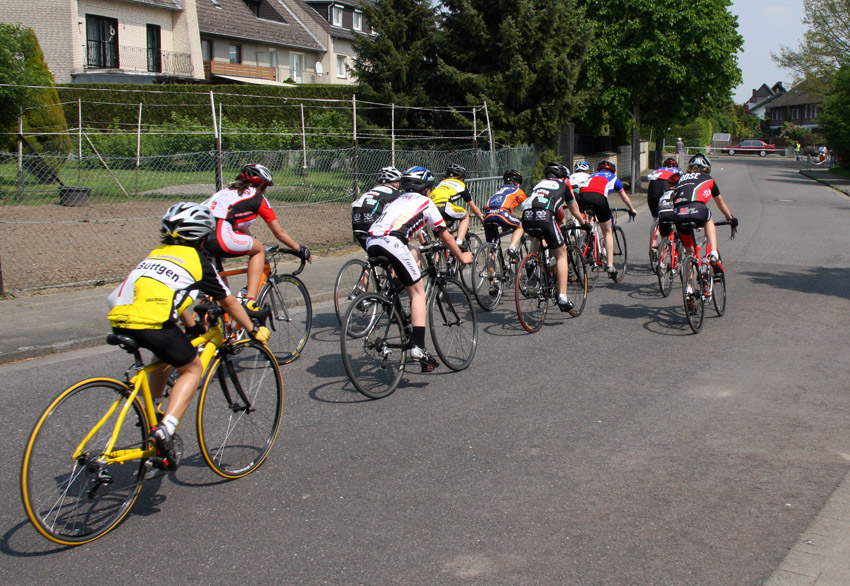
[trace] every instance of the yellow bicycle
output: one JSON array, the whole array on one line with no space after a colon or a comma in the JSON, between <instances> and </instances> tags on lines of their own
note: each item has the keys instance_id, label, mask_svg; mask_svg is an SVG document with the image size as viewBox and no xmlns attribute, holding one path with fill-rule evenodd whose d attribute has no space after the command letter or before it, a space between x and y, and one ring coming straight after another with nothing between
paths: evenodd
<instances>
[{"instance_id":1,"label":"yellow bicycle","mask_svg":"<svg viewBox=\"0 0 850 586\"><path fill-rule=\"evenodd\" d=\"M126 371L124 382L109 378L92 378L79 382L61 393L38 419L27 444L22 464L21 491L27 516L39 533L49 540L64 545L82 545L105 535L123 520L138 497L147 472L162 465L148 441L149 429L159 420L148 382L148 374L165 366L160 360L144 366L138 346L132 338L111 333L106 341L133 354L136 362ZM198 404L196 425L201 454L214 472L228 479L240 478L256 470L269 454L279 430L283 405L283 385L278 362L267 346L248 339L234 342L219 306L211 303L198 306L210 327L206 333L193 340L205 369Z\"/></svg>"}]
</instances>

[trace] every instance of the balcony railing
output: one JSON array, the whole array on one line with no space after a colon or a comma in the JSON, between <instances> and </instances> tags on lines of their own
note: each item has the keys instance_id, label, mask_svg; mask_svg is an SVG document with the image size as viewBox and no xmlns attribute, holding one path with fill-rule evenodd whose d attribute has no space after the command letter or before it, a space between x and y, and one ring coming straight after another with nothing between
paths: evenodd
<instances>
[{"instance_id":1,"label":"balcony railing","mask_svg":"<svg viewBox=\"0 0 850 586\"><path fill-rule=\"evenodd\" d=\"M120 69L124 71L160 73L171 75L184 75L189 76L193 75L191 55L187 53L180 53L162 50L157 51L140 47L122 45L118 47L111 44L99 41L87 41L87 68L110 69Z\"/></svg>"}]
</instances>

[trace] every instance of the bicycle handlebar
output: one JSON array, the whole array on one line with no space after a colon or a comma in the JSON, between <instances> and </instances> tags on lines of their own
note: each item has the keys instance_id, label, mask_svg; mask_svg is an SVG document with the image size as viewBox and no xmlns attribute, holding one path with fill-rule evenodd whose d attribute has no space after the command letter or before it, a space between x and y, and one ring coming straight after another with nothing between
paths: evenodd
<instances>
[{"instance_id":1,"label":"bicycle handlebar","mask_svg":"<svg viewBox=\"0 0 850 586\"><path fill-rule=\"evenodd\" d=\"M297 275L303 271L306 264L306 259L301 256L301 251L286 248L282 248L278 245L273 245L265 248L266 255L285 254L294 256L300 260L300 266L292 272L293 275Z\"/></svg>"},{"instance_id":2,"label":"bicycle handlebar","mask_svg":"<svg viewBox=\"0 0 850 586\"><path fill-rule=\"evenodd\" d=\"M633 213L627 208L611 208L611 212L626 212L629 216L627 223L628 223L632 222L635 216L631 214Z\"/></svg>"},{"instance_id":3,"label":"bicycle handlebar","mask_svg":"<svg viewBox=\"0 0 850 586\"><path fill-rule=\"evenodd\" d=\"M737 221L734 225L730 220L724 220L722 221L716 221L714 226L730 225L731 229L730 239L735 239L737 231Z\"/></svg>"}]
</instances>

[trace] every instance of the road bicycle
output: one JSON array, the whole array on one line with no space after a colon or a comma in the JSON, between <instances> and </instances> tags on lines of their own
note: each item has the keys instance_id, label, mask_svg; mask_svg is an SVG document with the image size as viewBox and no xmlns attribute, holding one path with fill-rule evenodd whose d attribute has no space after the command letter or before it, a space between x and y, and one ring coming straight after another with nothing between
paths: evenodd
<instances>
[{"instance_id":1,"label":"road bicycle","mask_svg":"<svg viewBox=\"0 0 850 586\"><path fill-rule=\"evenodd\" d=\"M683 301L685 312L689 326L694 333L698 333L702 330L704 323L705 304L712 303L718 316L722 316L725 312L726 306L726 285L725 272L717 266L709 262L708 256L711 251L703 235L701 242L695 242L694 253L685 255L681 270L682 281ZM699 229L694 222L683 222L681 228L696 230ZM730 225L729 221L718 221L715 226ZM736 228L731 226L731 239L735 238ZM705 244L705 257L701 253L701 248Z\"/></svg>"},{"instance_id":2,"label":"road bicycle","mask_svg":"<svg viewBox=\"0 0 850 586\"><path fill-rule=\"evenodd\" d=\"M654 274L659 275L659 262L660 250L663 240L660 236L659 231L659 221L657 217L653 221L650 232L650 236L648 254L650 270Z\"/></svg>"},{"instance_id":3,"label":"road bicycle","mask_svg":"<svg viewBox=\"0 0 850 586\"><path fill-rule=\"evenodd\" d=\"M656 275L658 280L660 291L663 297L669 296L671 290L674 277L679 274L681 261L684 255L684 248L678 233L674 228L672 222L663 222L669 225L669 233L667 237L661 239L657 249L657 266Z\"/></svg>"},{"instance_id":4,"label":"road bicycle","mask_svg":"<svg viewBox=\"0 0 850 586\"><path fill-rule=\"evenodd\" d=\"M437 272L447 277L456 277L460 279L463 284L469 288L472 288L472 279L469 275L469 267L460 263L452 253L446 247L438 248L434 259ZM468 231L464 238L464 248L474 255L482 245L481 238L475 233ZM457 223L450 230L451 235L456 238L457 232ZM427 233L425 234L426 244L432 240Z\"/></svg>"},{"instance_id":5,"label":"road bicycle","mask_svg":"<svg viewBox=\"0 0 850 586\"><path fill-rule=\"evenodd\" d=\"M517 262L507 259L502 247L501 239L506 235L511 235L514 230L508 229L500 232L496 242L482 244L475 254L472 264L471 273L471 288L478 303L485 311L492 311L501 299L505 291L513 287L516 272ZM520 259L525 257L529 252L528 238L524 233L517 247L517 252Z\"/></svg>"},{"instance_id":6,"label":"road bicycle","mask_svg":"<svg viewBox=\"0 0 850 586\"><path fill-rule=\"evenodd\" d=\"M540 245L538 252L526 255L519 263L515 288L517 313L522 326L529 333L537 332L541 327L547 314L550 299L556 304L559 296L556 272L556 261L548 246L543 245L540 228L530 228L526 233L530 236L538 238ZM568 312L573 317L578 317L583 311L589 289L589 280L586 265L580 250L574 243L575 239L565 236L569 267L568 295L574 304L574 308ZM582 230L579 226L569 225L561 229L566 233L576 230Z\"/></svg>"},{"instance_id":7,"label":"road bicycle","mask_svg":"<svg viewBox=\"0 0 850 586\"><path fill-rule=\"evenodd\" d=\"M594 287L600 272L606 271L607 259L604 238L592 209L585 209L581 211L586 214L592 230L586 235L582 236L577 233L576 237L587 266L590 290ZM620 283L626 274L628 257L626 238L623 229L615 223L619 214L624 212L628 214L629 210L625 208L612 208L613 261L613 265L617 272L615 282ZM631 214L627 222L632 222Z\"/></svg>"},{"instance_id":8,"label":"road bicycle","mask_svg":"<svg viewBox=\"0 0 850 586\"><path fill-rule=\"evenodd\" d=\"M344 263L337 275L334 288L334 307L338 322L342 325L346 313L352 301L358 296L366 292L375 292L382 291L386 285L387 274L383 270L378 270L368 259L352 259Z\"/></svg>"},{"instance_id":9,"label":"road bicycle","mask_svg":"<svg viewBox=\"0 0 850 586\"><path fill-rule=\"evenodd\" d=\"M150 430L160 419L148 381L148 374L166 367L158 359L144 366L137 342L129 337L110 333L106 342L123 348L136 359L126 372L124 381L98 377L76 383L56 397L38 419L26 445L21 470L22 501L28 518L40 534L52 542L69 546L86 544L110 532L126 517L140 492L148 471L164 467L148 439ZM283 404L283 384L277 360L266 346L249 339L233 341L224 334L227 325L224 310L213 303L197 306L210 329L191 343L198 348L204 369L197 407L196 427L201 455L215 473L227 479L238 479L256 470L268 456L280 428ZM182 451L180 436L174 433L175 447Z\"/></svg>"},{"instance_id":10,"label":"road bicycle","mask_svg":"<svg viewBox=\"0 0 850 586\"><path fill-rule=\"evenodd\" d=\"M402 302L405 289L398 278L389 280L384 292L368 292L357 297L349 306L341 330L341 352L346 373L359 392L371 399L379 399L392 394L400 383L406 367L411 340L412 330L409 313ZM445 247L441 242L432 242L420 248L421 256L425 259L427 323L435 350L444 365L457 372L470 366L476 352L478 337L477 319L471 297L466 288L456 277L447 277L436 270L433 253L441 253ZM390 271L389 258L381 256L368 259L371 264Z\"/></svg>"},{"instance_id":11,"label":"road bicycle","mask_svg":"<svg viewBox=\"0 0 850 586\"><path fill-rule=\"evenodd\" d=\"M279 364L288 364L299 357L308 340L312 325L312 302L305 284L297 275L303 271L306 261L300 255L299 251L283 249L275 245L265 248L265 264L261 278L257 300L258 307L269 306L271 313L267 324L271 332L271 336L267 344L277 358ZM300 266L290 273L278 273L278 265L284 255L294 256L300 260ZM224 277L247 274L247 267L223 270L219 274Z\"/></svg>"}]
</instances>

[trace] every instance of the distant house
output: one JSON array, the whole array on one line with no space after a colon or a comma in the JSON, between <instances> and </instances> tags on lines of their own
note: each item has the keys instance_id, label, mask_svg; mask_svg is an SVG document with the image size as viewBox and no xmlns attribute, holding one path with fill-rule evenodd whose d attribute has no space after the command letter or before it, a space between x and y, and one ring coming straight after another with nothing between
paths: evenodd
<instances>
[{"instance_id":1,"label":"distant house","mask_svg":"<svg viewBox=\"0 0 850 586\"><path fill-rule=\"evenodd\" d=\"M335 83L356 83L356 78L350 73L356 54L354 47L354 41L357 35L362 34L372 35L373 31L362 13L362 4L369 0L302 0L314 9L319 16L330 39L328 60L330 68L328 73Z\"/></svg>"},{"instance_id":2,"label":"distant house","mask_svg":"<svg viewBox=\"0 0 850 586\"><path fill-rule=\"evenodd\" d=\"M772 87L768 87L765 83L760 88L752 90L752 96L744 105L746 112L765 120L766 114L765 109L766 105L780 96L787 93L781 82L777 82Z\"/></svg>"},{"instance_id":3,"label":"distant house","mask_svg":"<svg viewBox=\"0 0 850 586\"><path fill-rule=\"evenodd\" d=\"M783 127L784 123L788 122L801 127L810 129L818 127L818 119L823 98L822 94L809 90L799 90L795 88L772 101L766 105L766 116L771 129Z\"/></svg>"},{"instance_id":4,"label":"distant house","mask_svg":"<svg viewBox=\"0 0 850 586\"><path fill-rule=\"evenodd\" d=\"M100 0L94 1L72 0L3 0L0 21L23 25L33 29L38 39L46 61L57 83L82 82L145 83L198 79L203 77L197 21L195 17L195 0Z\"/></svg>"}]
</instances>

